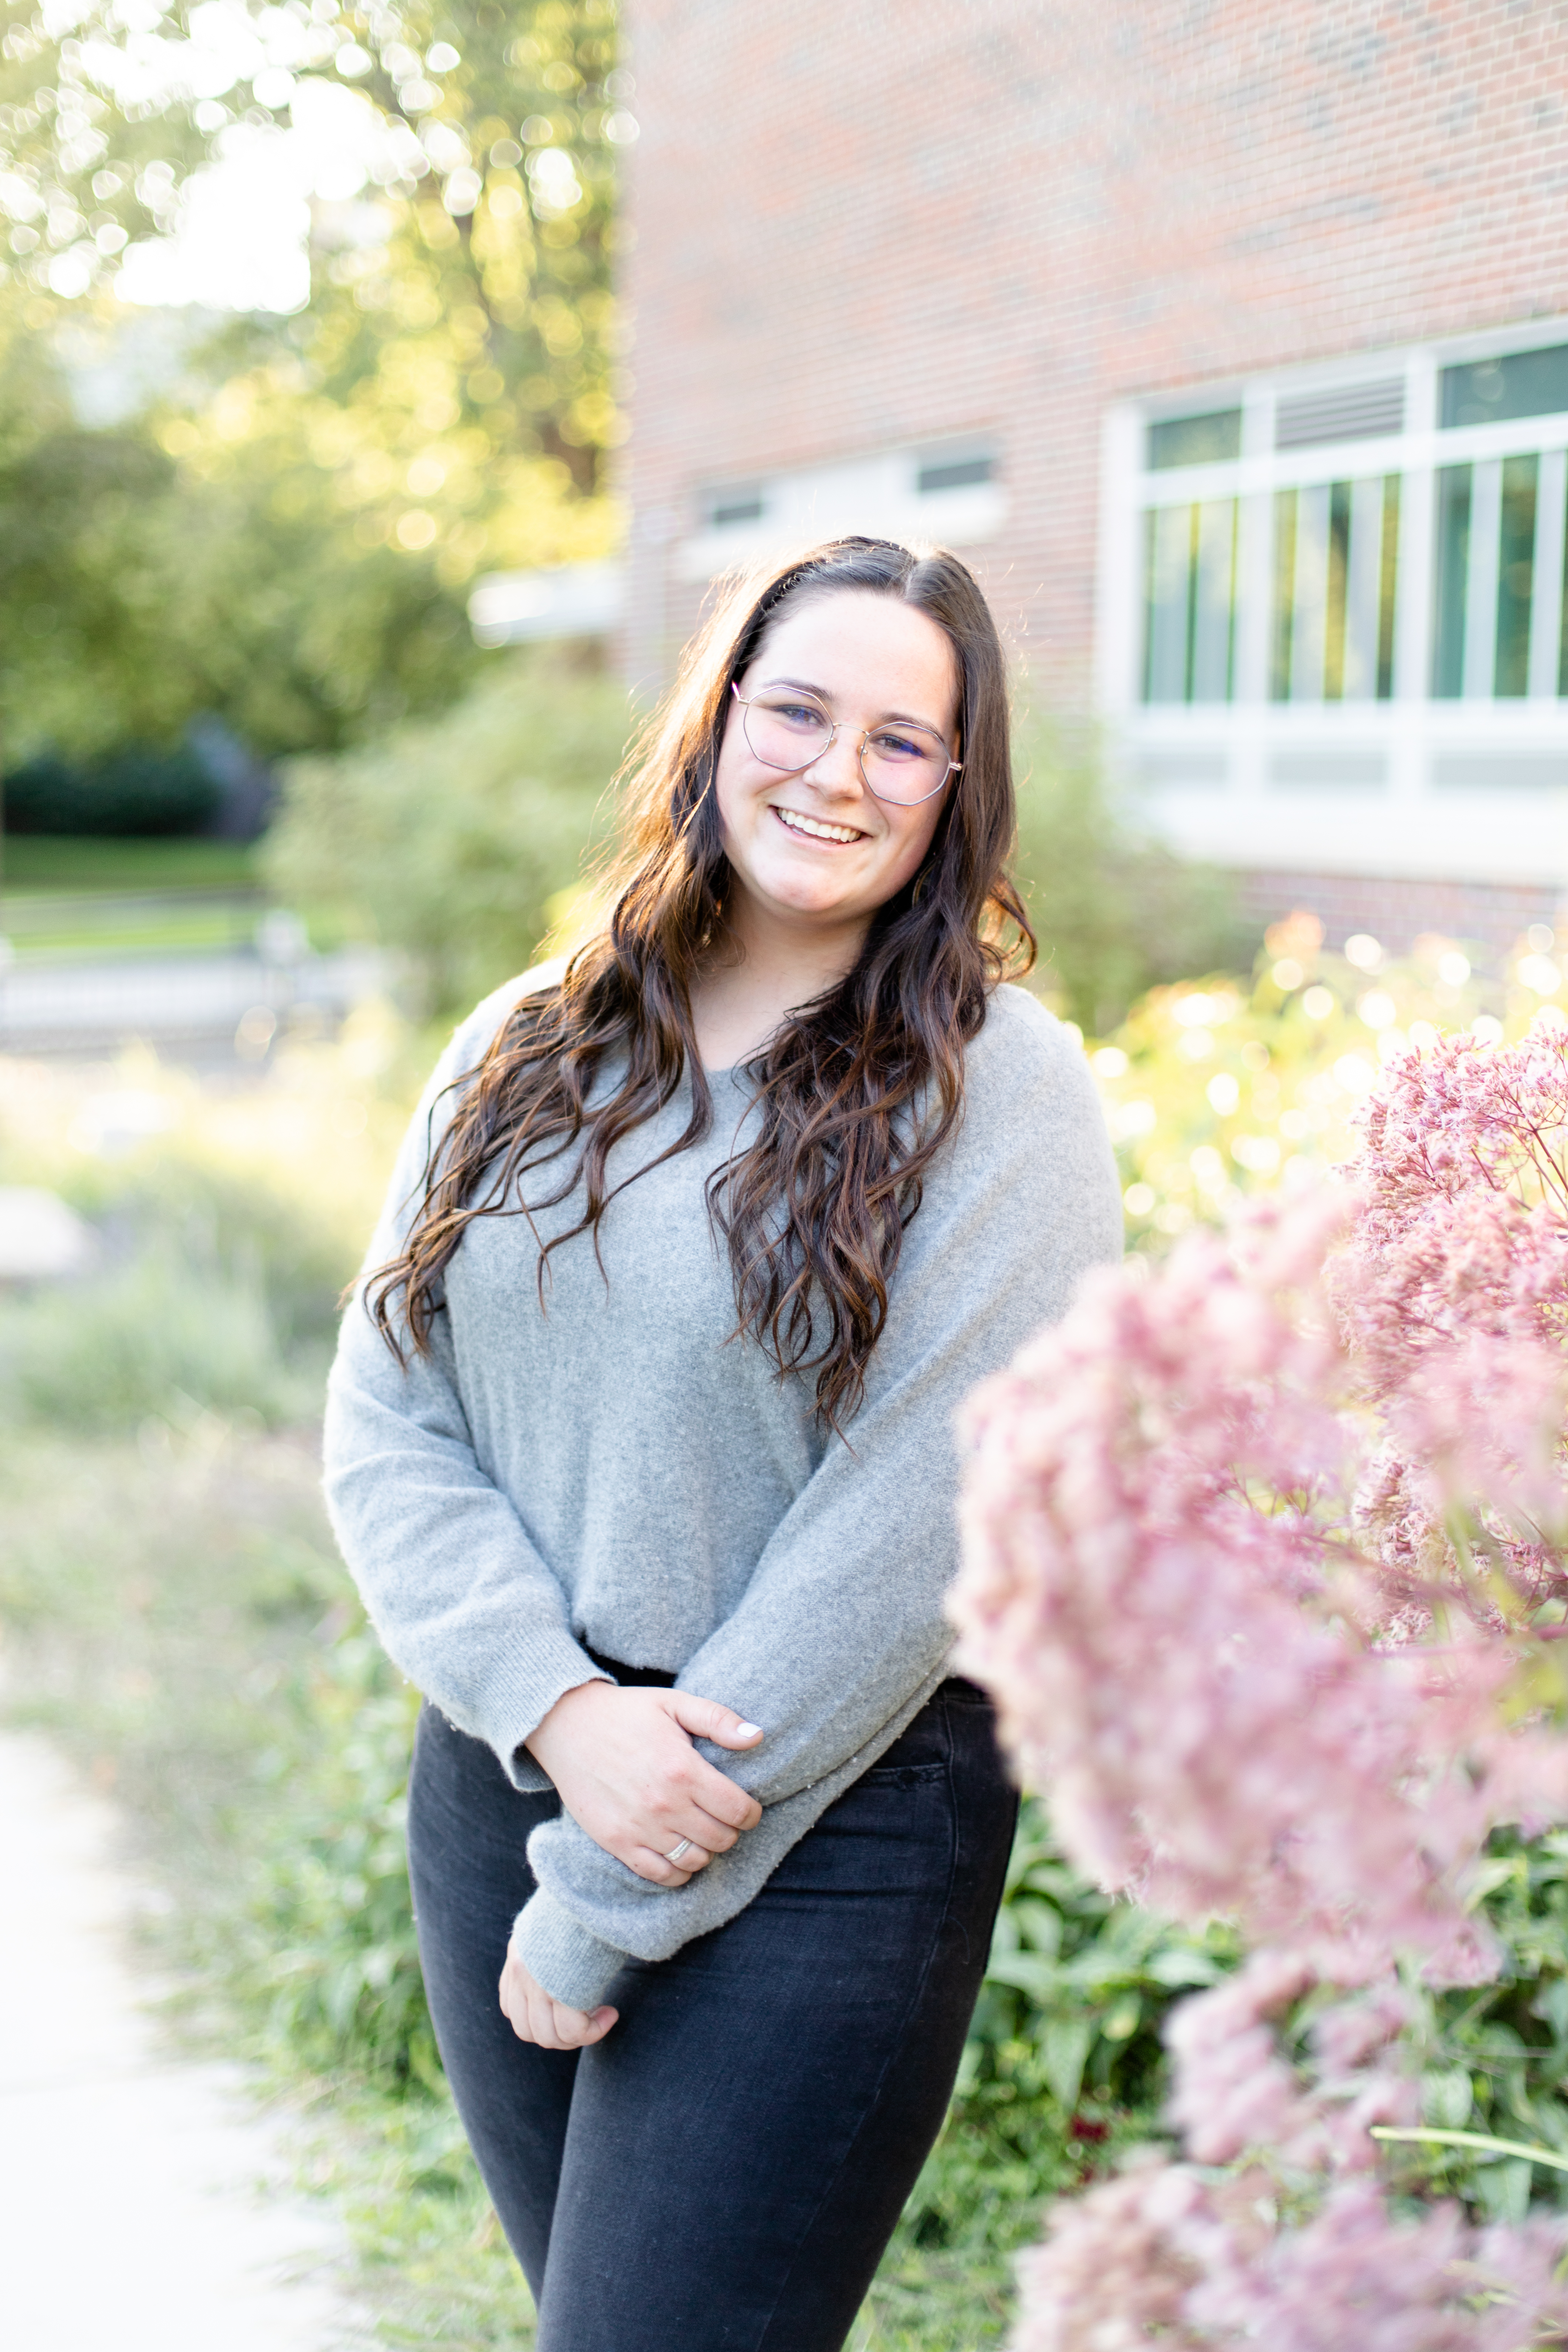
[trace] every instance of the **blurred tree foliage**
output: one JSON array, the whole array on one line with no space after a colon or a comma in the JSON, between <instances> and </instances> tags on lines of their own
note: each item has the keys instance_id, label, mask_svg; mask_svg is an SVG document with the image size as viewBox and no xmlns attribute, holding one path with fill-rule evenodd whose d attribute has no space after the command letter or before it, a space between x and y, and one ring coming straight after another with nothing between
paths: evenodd
<instances>
[{"instance_id":1,"label":"blurred tree foliage","mask_svg":"<svg viewBox=\"0 0 1568 2352\"><path fill-rule=\"evenodd\" d=\"M637 129L616 92L614 0L458 1L338 11L331 0L247 9L244 0L88 0L40 8L0 3L0 726L12 756L48 739L79 750L128 734L153 739L212 709L264 751L321 748L450 698L472 664L461 600L477 569L588 559L608 551L617 530L602 462L620 434L611 268L616 153ZM336 128L309 196L310 301L293 316L253 313L186 342L146 415L92 429L72 404L95 340L110 362L148 314L127 312L106 289L114 272L177 232L200 172L283 146L282 126L325 120Z\"/></svg>"},{"instance_id":2,"label":"blurred tree foliage","mask_svg":"<svg viewBox=\"0 0 1568 2352\"><path fill-rule=\"evenodd\" d=\"M0 751L8 766L46 744L85 755L125 740L169 741L199 712L216 712L256 748L268 753L344 740L359 724L446 700L474 661L459 598L442 587L427 557L362 548L309 481L258 461L255 471L204 479L173 457L141 423L91 431L75 421L62 373L0 294Z\"/></svg>"}]
</instances>

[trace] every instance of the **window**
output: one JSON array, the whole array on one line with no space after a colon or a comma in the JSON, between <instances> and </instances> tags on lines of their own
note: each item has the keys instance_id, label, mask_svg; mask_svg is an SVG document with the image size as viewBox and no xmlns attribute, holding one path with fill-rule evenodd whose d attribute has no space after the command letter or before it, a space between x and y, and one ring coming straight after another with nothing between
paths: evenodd
<instances>
[{"instance_id":1,"label":"window","mask_svg":"<svg viewBox=\"0 0 1568 2352\"><path fill-rule=\"evenodd\" d=\"M987 484L993 480L995 471L994 459L989 455L970 455L960 457L945 459L935 458L919 465L916 476L916 494L921 496Z\"/></svg>"},{"instance_id":2,"label":"window","mask_svg":"<svg viewBox=\"0 0 1568 2352\"><path fill-rule=\"evenodd\" d=\"M1437 698L1502 699L1568 693L1568 650L1563 636L1565 465L1562 447L1446 467L1439 472L1433 691Z\"/></svg>"},{"instance_id":3,"label":"window","mask_svg":"<svg viewBox=\"0 0 1568 2352\"><path fill-rule=\"evenodd\" d=\"M1145 415L1138 425L1143 462L1134 491L1140 573L1136 697L1149 706L1255 703L1308 707L1419 699L1497 705L1568 699L1568 353L1559 327L1556 341L1449 361L1427 352L1352 373L1245 385L1227 401L1193 400L1190 413Z\"/></svg>"},{"instance_id":4,"label":"window","mask_svg":"<svg viewBox=\"0 0 1568 2352\"><path fill-rule=\"evenodd\" d=\"M1276 494L1271 699L1296 703L1388 698L1391 692L1400 489L1398 475L1286 489Z\"/></svg>"},{"instance_id":5,"label":"window","mask_svg":"<svg viewBox=\"0 0 1568 2352\"><path fill-rule=\"evenodd\" d=\"M1508 421L1568 412L1568 344L1547 349L1513 353L1442 370L1441 425L1447 428Z\"/></svg>"},{"instance_id":6,"label":"window","mask_svg":"<svg viewBox=\"0 0 1568 2352\"><path fill-rule=\"evenodd\" d=\"M1236 458L1239 455L1241 415L1239 407L1152 423L1148 431L1148 464L1151 470Z\"/></svg>"},{"instance_id":7,"label":"window","mask_svg":"<svg viewBox=\"0 0 1568 2352\"><path fill-rule=\"evenodd\" d=\"M709 504L708 520L710 528L721 530L761 522L764 513L764 501L761 489L744 488L712 493Z\"/></svg>"},{"instance_id":8,"label":"window","mask_svg":"<svg viewBox=\"0 0 1568 2352\"><path fill-rule=\"evenodd\" d=\"M1234 645L1237 499L1231 499L1168 506L1151 510L1147 518L1147 599L1144 698L1149 702L1226 701L1231 698Z\"/></svg>"}]
</instances>

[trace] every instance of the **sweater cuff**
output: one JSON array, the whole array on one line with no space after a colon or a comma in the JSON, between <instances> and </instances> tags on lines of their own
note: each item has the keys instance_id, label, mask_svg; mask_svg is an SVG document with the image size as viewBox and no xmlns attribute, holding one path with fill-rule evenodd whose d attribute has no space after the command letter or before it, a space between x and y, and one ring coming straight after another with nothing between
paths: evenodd
<instances>
[{"instance_id":1,"label":"sweater cuff","mask_svg":"<svg viewBox=\"0 0 1568 2352\"><path fill-rule=\"evenodd\" d=\"M552 1632L546 1639L536 1643L526 1676L503 1679L504 1668L498 1666L480 1701L488 1739L515 1789L528 1794L547 1792L554 1786L523 1745L560 1698L569 1691L596 1679L614 1684L568 1633Z\"/></svg>"},{"instance_id":2,"label":"sweater cuff","mask_svg":"<svg viewBox=\"0 0 1568 2352\"><path fill-rule=\"evenodd\" d=\"M540 1888L519 1915L513 1927L513 1949L532 1976L552 1998L569 2007L588 2012L596 2008L629 1955L605 1942L582 1927L546 1889Z\"/></svg>"}]
</instances>

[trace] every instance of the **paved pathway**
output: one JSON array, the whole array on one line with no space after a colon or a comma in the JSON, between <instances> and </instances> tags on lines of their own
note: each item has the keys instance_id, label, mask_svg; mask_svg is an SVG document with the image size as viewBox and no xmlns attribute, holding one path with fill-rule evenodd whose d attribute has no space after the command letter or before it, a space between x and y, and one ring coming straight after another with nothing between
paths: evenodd
<instances>
[{"instance_id":1,"label":"paved pathway","mask_svg":"<svg viewBox=\"0 0 1568 2352\"><path fill-rule=\"evenodd\" d=\"M245 2107L237 2079L226 2069L172 2061L145 2014L124 1955L123 1934L136 1890L113 1866L116 1822L111 1809L82 1790L54 1748L34 1734L0 1733L0 2336L6 2352L328 2352L365 2341L324 2275L339 2246L323 2217L280 2189L284 2169L273 2133Z\"/></svg>"},{"instance_id":2,"label":"paved pathway","mask_svg":"<svg viewBox=\"0 0 1568 2352\"><path fill-rule=\"evenodd\" d=\"M161 1044L232 1034L248 1014L277 1015L307 1004L333 1018L386 985L386 960L371 950L359 948L270 964L253 953L193 952L184 954L88 957L42 952L22 956L0 969L0 1052L28 1053L111 1044L136 1035Z\"/></svg>"}]
</instances>

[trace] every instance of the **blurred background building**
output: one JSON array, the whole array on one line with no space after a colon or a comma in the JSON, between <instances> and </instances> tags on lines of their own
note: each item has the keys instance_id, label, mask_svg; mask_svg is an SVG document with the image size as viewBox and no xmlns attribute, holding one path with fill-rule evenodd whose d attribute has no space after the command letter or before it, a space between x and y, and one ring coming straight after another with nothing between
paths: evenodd
<instances>
[{"instance_id":1,"label":"blurred background building","mask_svg":"<svg viewBox=\"0 0 1568 2352\"><path fill-rule=\"evenodd\" d=\"M1568 876L1568 639L1563 594L1568 447L1568 25L1557 10L1494 0L1105 6L1104 0L907 0L846 10L828 0L639 0L628 26L638 122L625 282L635 325L625 660L638 681L662 678L717 572L785 539L852 530L945 541L976 564L1037 702L1102 719L1111 757L1173 847L1235 869L1245 911L1262 920L1310 903L1337 938L1364 928L1394 945L1429 928L1501 944L1555 911Z\"/></svg>"}]
</instances>

